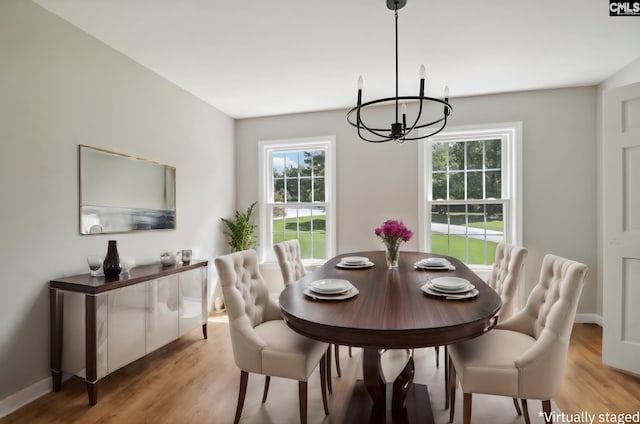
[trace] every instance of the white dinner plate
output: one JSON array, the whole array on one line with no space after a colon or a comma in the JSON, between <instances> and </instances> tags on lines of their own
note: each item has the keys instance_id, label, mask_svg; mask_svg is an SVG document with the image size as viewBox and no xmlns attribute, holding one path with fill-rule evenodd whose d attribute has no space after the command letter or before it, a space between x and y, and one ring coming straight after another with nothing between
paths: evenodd
<instances>
[{"instance_id":1,"label":"white dinner plate","mask_svg":"<svg viewBox=\"0 0 640 424\"><path fill-rule=\"evenodd\" d=\"M316 300L321 300L336 301L349 299L359 294L359 290L355 286L351 286L351 288L346 291L342 293L336 294L322 294L312 291L310 287L305 288L304 293L307 296Z\"/></svg>"},{"instance_id":2,"label":"white dinner plate","mask_svg":"<svg viewBox=\"0 0 640 424\"><path fill-rule=\"evenodd\" d=\"M448 265L451 263L445 258L434 257L430 257L428 258L424 258L419 261L421 264L433 266L440 265L440 266L444 265Z\"/></svg>"},{"instance_id":3,"label":"white dinner plate","mask_svg":"<svg viewBox=\"0 0 640 424\"><path fill-rule=\"evenodd\" d=\"M364 263L360 263L356 264L346 263L342 261L338 263L337 262L336 267L347 269L353 269L368 268L374 266L374 263L370 261Z\"/></svg>"},{"instance_id":4,"label":"white dinner plate","mask_svg":"<svg viewBox=\"0 0 640 424\"><path fill-rule=\"evenodd\" d=\"M440 289L448 290L455 289L460 289L466 287L471 283L467 280L462 278L456 277L450 277L440 277L431 279L431 283L436 287Z\"/></svg>"},{"instance_id":5,"label":"white dinner plate","mask_svg":"<svg viewBox=\"0 0 640 424\"><path fill-rule=\"evenodd\" d=\"M473 284L469 284L466 286L461 288L449 289L440 288L430 283L425 284L432 290L447 294L447 293L451 294L455 294L467 292L472 290L476 288Z\"/></svg>"},{"instance_id":6,"label":"white dinner plate","mask_svg":"<svg viewBox=\"0 0 640 424\"><path fill-rule=\"evenodd\" d=\"M450 264L444 265L432 265L417 263L413 265L418 269L433 270L455 270L454 266Z\"/></svg>"},{"instance_id":7,"label":"white dinner plate","mask_svg":"<svg viewBox=\"0 0 640 424\"><path fill-rule=\"evenodd\" d=\"M443 293L432 289L426 284L420 288L425 293L434 296L442 297L448 300L462 300L472 298L478 295L479 291L474 288L473 290L463 293L459 294L447 293Z\"/></svg>"},{"instance_id":8,"label":"white dinner plate","mask_svg":"<svg viewBox=\"0 0 640 424\"><path fill-rule=\"evenodd\" d=\"M309 287L312 292L323 294L339 294L344 292L348 290L353 287L351 283L347 280L341 279L323 279L312 282Z\"/></svg>"},{"instance_id":9,"label":"white dinner plate","mask_svg":"<svg viewBox=\"0 0 640 424\"><path fill-rule=\"evenodd\" d=\"M341 258L341 262L345 264L353 265L357 265L364 264L370 262L369 258L365 257L357 256L347 256L349 257L345 257Z\"/></svg>"}]
</instances>

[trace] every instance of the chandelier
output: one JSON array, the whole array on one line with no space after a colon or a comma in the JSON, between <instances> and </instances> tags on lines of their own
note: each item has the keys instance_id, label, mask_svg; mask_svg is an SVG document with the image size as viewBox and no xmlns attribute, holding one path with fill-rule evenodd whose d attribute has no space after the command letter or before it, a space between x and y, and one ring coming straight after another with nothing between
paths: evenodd
<instances>
[{"instance_id":1,"label":"chandelier","mask_svg":"<svg viewBox=\"0 0 640 424\"><path fill-rule=\"evenodd\" d=\"M363 141L378 143L394 140L399 143L415 140L421 140L432 136L443 130L452 111L452 107L449 102L449 88L445 87L443 99L429 97L424 95L426 71L422 64L419 71L419 96L398 96L398 10L406 5L407 0L386 0L387 8L394 11L395 17L395 97L382 98L362 103L363 80L361 75L358 79L357 105L347 113L346 118L349 124L357 128L358 135ZM390 127L380 128L367 125L362 117L364 110L372 106L384 105L385 104L395 104L395 122L391 123ZM418 102L417 112L413 120L407 121L407 102ZM426 111L429 105L436 105L436 110L443 110L435 115Z\"/></svg>"}]
</instances>

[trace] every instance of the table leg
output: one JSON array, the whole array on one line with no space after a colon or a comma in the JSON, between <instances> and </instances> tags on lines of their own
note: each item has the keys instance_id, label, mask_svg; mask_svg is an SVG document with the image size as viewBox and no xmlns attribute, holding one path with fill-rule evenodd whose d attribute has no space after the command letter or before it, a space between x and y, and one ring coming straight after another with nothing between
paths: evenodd
<instances>
[{"instance_id":1,"label":"table leg","mask_svg":"<svg viewBox=\"0 0 640 424\"><path fill-rule=\"evenodd\" d=\"M90 406L97 404L97 333L96 310L96 297L93 295L86 295L85 298L85 356L86 370L85 379L88 397Z\"/></svg>"},{"instance_id":2,"label":"table leg","mask_svg":"<svg viewBox=\"0 0 640 424\"><path fill-rule=\"evenodd\" d=\"M61 368L62 354L63 319L63 307L64 293L53 288L49 288L50 302L50 367L52 375L52 387L54 392L60 391L62 374Z\"/></svg>"},{"instance_id":3,"label":"table leg","mask_svg":"<svg viewBox=\"0 0 640 424\"><path fill-rule=\"evenodd\" d=\"M393 411L402 410L405 406L405 400L409 390L412 385L415 372L415 367L412 353L409 353L409 358L405 366L394 381L393 383L392 406Z\"/></svg>"},{"instance_id":4,"label":"table leg","mask_svg":"<svg viewBox=\"0 0 640 424\"><path fill-rule=\"evenodd\" d=\"M411 424L415 423L424 424L434 424L427 385L413 383L414 369L413 355L410 357L405 367L393 383L385 383L380 362L380 354L378 349L363 349L363 368L364 380L357 380L343 422L360 422L372 424Z\"/></svg>"},{"instance_id":5,"label":"table leg","mask_svg":"<svg viewBox=\"0 0 640 424\"><path fill-rule=\"evenodd\" d=\"M380 354L378 349L364 349L363 366L363 373L365 385L370 396L374 403L374 408L386 409L386 389L387 389L382 370L380 359ZM404 408L407 394L412 385L415 372L415 367L413 357L410 352L409 358L405 366L393 382L392 403L392 410L400 410Z\"/></svg>"},{"instance_id":6,"label":"table leg","mask_svg":"<svg viewBox=\"0 0 640 424\"><path fill-rule=\"evenodd\" d=\"M380 360L380 354L378 349L365 348L363 354L363 374L365 386L374 404L374 409L386 410L386 384L384 380Z\"/></svg>"}]
</instances>

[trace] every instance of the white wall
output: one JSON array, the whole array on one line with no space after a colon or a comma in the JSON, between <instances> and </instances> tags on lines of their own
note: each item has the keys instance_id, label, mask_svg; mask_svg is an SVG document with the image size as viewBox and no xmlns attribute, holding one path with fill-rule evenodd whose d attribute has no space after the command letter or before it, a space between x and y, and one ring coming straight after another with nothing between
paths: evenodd
<instances>
[{"instance_id":1,"label":"white wall","mask_svg":"<svg viewBox=\"0 0 640 424\"><path fill-rule=\"evenodd\" d=\"M192 248L195 258L210 259L226 251L226 242L222 236L219 217L232 215L235 209L234 162L234 121L225 115L31 2L20 0L3 0L0 4L0 233L0 417L7 398L35 383L47 382L49 375L49 325L48 280L87 271L86 256L93 253L105 253L108 239L117 239L120 254L134 257L138 263L157 261L161 251ZM177 170L177 230L108 235L80 236L78 230L78 144L87 144L175 166Z\"/></svg>"},{"instance_id":2,"label":"white wall","mask_svg":"<svg viewBox=\"0 0 640 424\"><path fill-rule=\"evenodd\" d=\"M451 125L481 124L523 121L524 193L524 245L529 248L527 267L527 291L536 284L539 270L544 254L553 253L584 262L591 269L579 308L580 312L596 312L596 241L596 87L582 87L452 99L454 109ZM359 140L353 128L345 122L345 110L241 120L236 123L238 205L247 205L258 199L258 140L284 139L335 134L337 143L337 252L342 253L357 250L382 249L372 230L387 218L399 218L415 230L418 226L418 147L416 143L375 145ZM391 111L380 109L381 123L390 119ZM415 239L403 246L404 250L416 250L418 245Z\"/></svg>"}]
</instances>

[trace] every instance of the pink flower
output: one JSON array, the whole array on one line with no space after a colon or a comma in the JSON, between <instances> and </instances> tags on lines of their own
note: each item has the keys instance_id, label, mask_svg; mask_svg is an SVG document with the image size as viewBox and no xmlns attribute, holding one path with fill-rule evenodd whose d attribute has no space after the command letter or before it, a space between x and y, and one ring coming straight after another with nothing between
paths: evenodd
<instances>
[{"instance_id":1,"label":"pink flower","mask_svg":"<svg viewBox=\"0 0 640 424\"><path fill-rule=\"evenodd\" d=\"M375 235L382 238L385 244L387 245L399 243L400 240L406 242L410 240L413 234L413 232L406 227L401 221L393 220L386 220L382 226L375 229Z\"/></svg>"}]
</instances>

